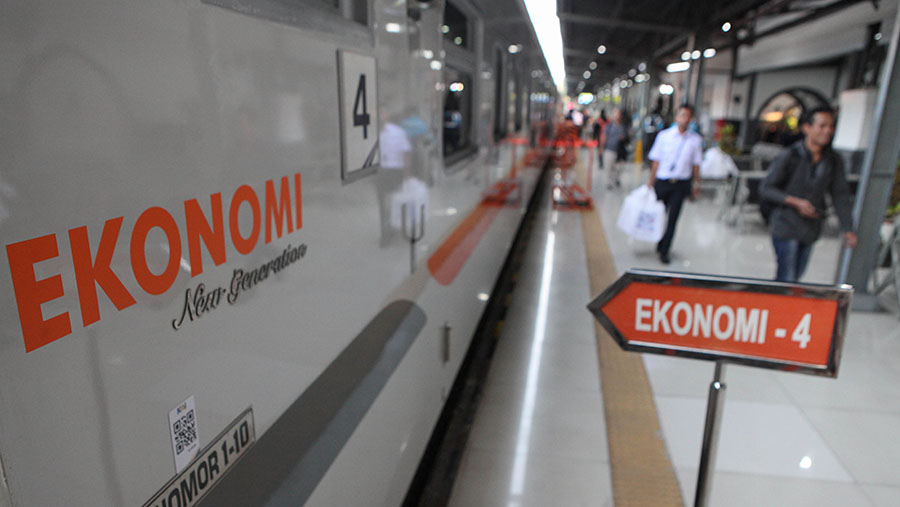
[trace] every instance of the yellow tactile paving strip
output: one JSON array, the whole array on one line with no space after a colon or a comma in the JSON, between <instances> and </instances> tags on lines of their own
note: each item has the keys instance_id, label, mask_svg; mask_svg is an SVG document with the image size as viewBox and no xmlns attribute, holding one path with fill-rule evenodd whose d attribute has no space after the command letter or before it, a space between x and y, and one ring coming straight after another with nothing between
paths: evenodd
<instances>
[{"instance_id":1,"label":"yellow tactile paving strip","mask_svg":"<svg viewBox=\"0 0 900 507\"><path fill-rule=\"evenodd\" d=\"M610 458L614 501L617 507L636 506L684 506L682 497L672 464L666 450L652 393L640 354L622 351L601 325L595 321L600 373ZM606 239L601 219L595 210L582 211L582 221L590 283L593 296L598 294L618 278ZM579 177L584 173L579 166Z\"/></svg>"}]
</instances>

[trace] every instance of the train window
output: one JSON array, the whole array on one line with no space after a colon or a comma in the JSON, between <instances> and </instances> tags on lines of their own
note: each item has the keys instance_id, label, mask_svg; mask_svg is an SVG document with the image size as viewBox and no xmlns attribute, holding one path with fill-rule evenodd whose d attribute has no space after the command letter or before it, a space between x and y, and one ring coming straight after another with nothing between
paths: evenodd
<instances>
[{"instance_id":1,"label":"train window","mask_svg":"<svg viewBox=\"0 0 900 507\"><path fill-rule=\"evenodd\" d=\"M454 155L468 153L470 146L470 137L472 102L472 80L469 74L453 68L446 65L444 75L446 86L443 115L443 153L446 158L456 159Z\"/></svg>"},{"instance_id":2,"label":"train window","mask_svg":"<svg viewBox=\"0 0 900 507\"><path fill-rule=\"evenodd\" d=\"M444 23L441 28L444 39L450 44L460 47L469 48L469 41L468 18L462 11L447 1L444 8Z\"/></svg>"}]
</instances>

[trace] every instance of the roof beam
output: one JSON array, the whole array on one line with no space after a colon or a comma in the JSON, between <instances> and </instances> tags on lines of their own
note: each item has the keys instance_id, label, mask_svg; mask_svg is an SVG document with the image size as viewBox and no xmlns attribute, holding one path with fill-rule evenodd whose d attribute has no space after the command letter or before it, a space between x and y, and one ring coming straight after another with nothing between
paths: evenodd
<instances>
[{"instance_id":1,"label":"roof beam","mask_svg":"<svg viewBox=\"0 0 900 507\"><path fill-rule=\"evenodd\" d=\"M750 40L757 40L780 32L788 29L793 28L839 11L859 3L865 0L840 0L833 3L817 8L811 10L807 15L775 26L771 28L761 32L751 34Z\"/></svg>"},{"instance_id":2,"label":"roof beam","mask_svg":"<svg viewBox=\"0 0 900 507\"><path fill-rule=\"evenodd\" d=\"M664 33L677 35L686 33L688 29L677 26L643 22L631 21L623 19L600 17L580 14L566 13L559 13L558 16L561 22L577 24L582 24L594 26L600 26L646 32Z\"/></svg>"},{"instance_id":3,"label":"roof beam","mask_svg":"<svg viewBox=\"0 0 900 507\"><path fill-rule=\"evenodd\" d=\"M620 63L631 64L637 61L646 60L647 57L630 54L612 54L608 53L601 55L595 51L566 48L564 52L565 57L585 58L591 61L596 61L600 65L607 63Z\"/></svg>"}]
</instances>

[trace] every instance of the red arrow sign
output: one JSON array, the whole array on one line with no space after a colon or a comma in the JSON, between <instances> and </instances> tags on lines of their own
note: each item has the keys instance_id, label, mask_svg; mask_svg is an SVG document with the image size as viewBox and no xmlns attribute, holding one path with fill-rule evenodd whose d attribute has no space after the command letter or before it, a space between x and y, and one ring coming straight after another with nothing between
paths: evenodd
<instances>
[{"instance_id":1,"label":"red arrow sign","mask_svg":"<svg viewBox=\"0 0 900 507\"><path fill-rule=\"evenodd\" d=\"M788 284L758 280L631 270L587 306L623 349L716 360L725 359L739 363L836 377L841 345L852 292L849 286L838 287Z\"/></svg>"}]
</instances>

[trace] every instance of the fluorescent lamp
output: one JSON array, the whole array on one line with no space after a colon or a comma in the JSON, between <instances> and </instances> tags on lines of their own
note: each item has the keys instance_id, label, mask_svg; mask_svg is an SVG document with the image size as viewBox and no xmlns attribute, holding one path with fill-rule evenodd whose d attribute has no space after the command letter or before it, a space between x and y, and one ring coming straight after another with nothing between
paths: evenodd
<instances>
[{"instance_id":1,"label":"fluorescent lamp","mask_svg":"<svg viewBox=\"0 0 900 507\"><path fill-rule=\"evenodd\" d=\"M555 1L537 0L525 0L525 6L552 78L559 92L564 93L566 75L563 52L563 45L559 19L557 15Z\"/></svg>"},{"instance_id":2,"label":"fluorescent lamp","mask_svg":"<svg viewBox=\"0 0 900 507\"><path fill-rule=\"evenodd\" d=\"M672 73L685 71L690 68L690 63L686 61L682 62L679 62L668 64L666 68L667 72Z\"/></svg>"},{"instance_id":3,"label":"fluorescent lamp","mask_svg":"<svg viewBox=\"0 0 900 507\"><path fill-rule=\"evenodd\" d=\"M385 30L390 33L399 33L403 30L400 24L392 22L390 22L385 24Z\"/></svg>"}]
</instances>

